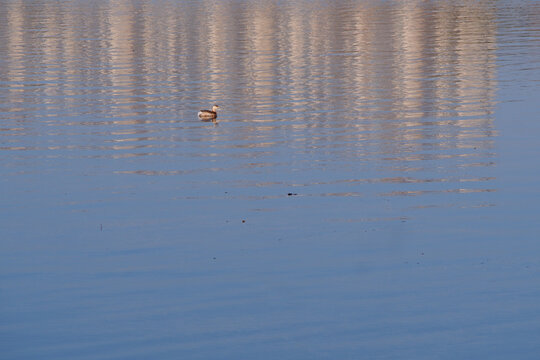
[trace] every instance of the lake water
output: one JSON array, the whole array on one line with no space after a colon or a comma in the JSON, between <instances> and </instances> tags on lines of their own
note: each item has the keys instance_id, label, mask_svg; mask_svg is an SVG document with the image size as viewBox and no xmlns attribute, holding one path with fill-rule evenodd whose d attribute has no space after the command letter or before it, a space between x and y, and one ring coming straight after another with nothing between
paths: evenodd
<instances>
[{"instance_id":1,"label":"lake water","mask_svg":"<svg viewBox=\"0 0 540 360\"><path fill-rule=\"evenodd\" d=\"M540 2L532 1L34 1L0 0L0 353L8 359L539 359L540 340ZM197 117L198 110L220 104L218 122L201 122Z\"/></svg>"}]
</instances>

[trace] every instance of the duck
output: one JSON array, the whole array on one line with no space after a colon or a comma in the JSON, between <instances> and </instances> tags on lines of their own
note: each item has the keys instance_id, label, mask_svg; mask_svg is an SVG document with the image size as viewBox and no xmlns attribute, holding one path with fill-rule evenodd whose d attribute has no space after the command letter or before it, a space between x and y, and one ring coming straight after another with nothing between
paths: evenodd
<instances>
[{"instance_id":1,"label":"duck","mask_svg":"<svg viewBox=\"0 0 540 360\"><path fill-rule=\"evenodd\" d=\"M206 119L213 119L217 118L217 111L219 107L218 105L213 105L212 110L200 110L198 113L199 118Z\"/></svg>"}]
</instances>

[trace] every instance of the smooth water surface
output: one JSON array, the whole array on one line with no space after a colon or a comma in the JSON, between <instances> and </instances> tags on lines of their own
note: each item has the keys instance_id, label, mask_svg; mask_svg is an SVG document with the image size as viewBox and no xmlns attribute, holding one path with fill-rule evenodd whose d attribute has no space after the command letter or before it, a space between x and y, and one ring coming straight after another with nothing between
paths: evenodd
<instances>
[{"instance_id":1,"label":"smooth water surface","mask_svg":"<svg viewBox=\"0 0 540 360\"><path fill-rule=\"evenodd\" d=\"M540 352L540 149L539 145L540 5L534 1L50 1L0 0L0 351L4 359L537 359ZM197 117L198 110L220 104L219 122L201 122Z\"/></svg>"}]
</instances>

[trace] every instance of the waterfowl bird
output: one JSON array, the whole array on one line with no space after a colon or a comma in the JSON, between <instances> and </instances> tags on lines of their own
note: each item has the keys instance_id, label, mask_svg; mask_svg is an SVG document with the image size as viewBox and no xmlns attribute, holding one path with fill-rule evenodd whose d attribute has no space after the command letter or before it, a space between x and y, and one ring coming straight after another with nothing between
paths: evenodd
<instances>
[{"instance_id":1,"label":"waterfowl bird","mask_svg":"<svg viewBox=\"0 0 540 360\"><path fill-rule=\"evenodd\" d=\"M198 112L198 116L203 119L213 119L217 118L217 109L220 107L217 105L213 105L212 110L201 110Z\"/></svg>"}]
</instances>

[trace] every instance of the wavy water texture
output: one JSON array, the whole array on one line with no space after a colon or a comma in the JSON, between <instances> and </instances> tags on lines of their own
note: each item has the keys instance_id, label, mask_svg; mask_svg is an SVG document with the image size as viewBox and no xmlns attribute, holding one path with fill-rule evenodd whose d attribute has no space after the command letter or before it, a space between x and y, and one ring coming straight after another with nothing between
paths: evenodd
<instances>
[{"instance_id":1,"label":"wavy water texture","mask_svg":"<svg viewBox=\"0 0 540 360\"><path fill-rule=\"evenodd\" d=\"M540 71L540 5L533 1L241 1L84 1L0 0L0 339L0 357L8 359L503 359L536 359L540 352L538 212L538 107ZM219 104L218 122L200 122L197 111Z\"/></svg>"}]
</instances>

